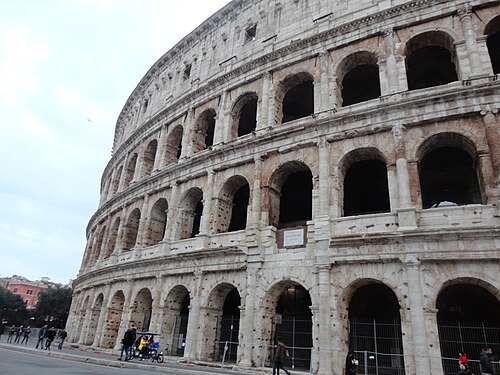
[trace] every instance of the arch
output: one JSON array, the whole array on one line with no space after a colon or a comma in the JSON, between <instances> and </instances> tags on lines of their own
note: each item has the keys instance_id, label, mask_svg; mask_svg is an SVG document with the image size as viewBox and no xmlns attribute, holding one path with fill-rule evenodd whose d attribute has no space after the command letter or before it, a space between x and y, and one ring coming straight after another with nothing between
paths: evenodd
<instances>
[{"instance_id":1,"label":"arch","mask_svg":"<svg viewBox=\"0 0 500 375\"><path fill-rule=\"evenodd\" d=\"M446 282L441 289L436 300L437 318L439 337L443 368L446 374L456 372L456 361L452 361L448 358L454 358L458 352L466 353L473 373L481 373L477 361L483 347L497 345L500 334L500 291L484 281L472 278L458 278Z\"/></svg>"},{"instance_id":2,"label":"arch","mask_svg":"<svg viewBox=\"0 0 500 375\"><path fill-rule=\"evenodd\" d=\"M500 73L500 16L497 16L487 24L484 34L487 35L486 42L494 75Z\"/></svg>"},{"instance_id":3,"label":"arch","mask_svg":"<svg viewBox=\"0 0 500 375\"><path fill-rule=\"evenodd\" d=\"M388 185L386 161L384 156L377 148L367 147L354 150L345 155L340 162L340 169L341 173L344 177L343 184L343 216L348 216L373 213L386 212L390 212L389 190Z\"/></svg>"},{"instance_id":4,"label":"arch","mask_svg":"<svg viewBox=\"0 0 500 375\"><path fill-rule=\"evenodd\" d=\"M196 121L194 129L193 149L193 153L198 152L213 146L214 142L214 137L216 121L216 111L211 108L202 112Z\"/></svg>"},{"instance_id":5,"label":"arch","mask_svg":"<svg viewBox=\"0 0 500 375\"><path fill-rule=\"evenodd\" d=\"M129 160L125 171L125 175L124 186L128 187L130 183L134 178L138 155L137 153L134 153Z\"/></svg>"},{"instance_id":6,"label":"arch","mask_svg":"<svg viewBox=\"0 0 500 375\"><path fill-rule=\"evenodd\" d=\"M428 31L415 36L407 42L405 54L408 85L409 90L412 90L442 85L458 80L455 57L454 40L450 35L442 31Z\"/></svg>"},{"instance_id":7,"label":"arch","mask_svg":"<svg viewBox=\"0 0 500 375\"><path fill-rule=\"evenodd\" d=\"M173 163L179 159L181 155L182 151L182 141L184 128L180 125L176 125L170 132L167 138L166 143L165 157L164 161L164 165L167 165Z\"/></svg>"},{"instance_id":8,"label":"arch","mask_svg":"<svg viewBox=\"0 0 500 375\"><path fill-rule=\"evenodd\" d=\"M165 347L170 355L177 356L183 356L185 346L189 316L190 294L187 288L182 285L176 285L168 294L164 303L163 316L161 332L167 342Z\"/></svg>"},{"instance_id":9,"label":"arch","mask_svg":"<svg viewBox=\"0 0 500 375\"><path fill-rule=\"evenodd\" d=\"M481 189L479 163L477 162L476 149L473 143L462 135L455 133L440 133L433 136L424 141L417 151L419 162L418 166L423 208L439 207L445 205L460 205L480 203L485 199Z\"/></svg>"},{"instance_id":10,"label":"arch","mask_svg":"<svg viewBox=\"0 0 500 375\"><path fill-rule=\"evenodd\" d=\"M84 345L92 345L94 342L98 324L99 323L104 297L102 293L99 293L94 303L90 313L90 319L87 333L84 341Z\"/></svg>"},{"instance_id":11,"label":"arch","mask_svg":"<svg viewBox=\"0 0 500 375\"><path fill-rule=\"evenodd\" d=\"M180 239L194 238L200 231L201 219L203 211L203 192L200 188L194 187L188 190L181 202L180 211Z\"/></svg>"},{"instance_id":12,"label":"arch","mask_svg":"<svg viewBox=\"0 0 500 375\"><path fill-rule=\"evenodd\" d=\"M211 359L219 362L224 354L224 348L227 342L228 348L226 355L225 360L231 362L236 362L239 339L239 326L241 298L237 289L234 285L227 283L221 283L211 291L206 304L206 319L202 338L203 336L207 343L201 355L206 360Z\"/></svg>"},{"instance_id":13,"label":"arch","mask_svg":"<svg viewBox=\"0 0 500 375\"><path fill-rule=\"evenodd\" d=\"M279 228L295 226L304 226L307 220L311 220L312 216L312 191L313 187L311 170L307 165L299 161L291 161L280 166L273 174L270 179L269 188L269 224Z\"/></svg>"},{"instance_id":14,"label":"arch","mask_svg":"<svg viewBox=\"0 0 500 375\"><path fill-rule=\"evenodd\" d=\"M298 369L310 369L311 359L311 349L313 345L312 314L311 307L312 303L309 291L301 284L293 280L287 279L278 282L271 287L263 299L263 324L261 334L263 340L263 344L269 348L269 353L276 342L279 335L288 347L292 367ZM269 355L265 360L266 362L270 361Z\"/></svg>"},{"instance_id":15,"label":"arch","mask_svg":"<svg viewBox=\"0 0 500 375\"><path fill-rule=\"evenodd\" d=\"M361 367L367 366L369 373L405 374L403 342L402 336L400 310L401 308L397 296L391 288L379 281L366 279L361 280L350 286L346 292L350 295L348 309L349 333L349 351L356 353L368 352L374 358L365 364L363 355L358 355Z\"/></svg>"},{"instance_id":16,"label":"arch","mask_svg":"<svg viewBox=\"0 0 500 375\"><path fill-rule=\"evenodd\" d=\"M152 307L152 296L151 291L147 288L142 288L137 294L132 306L130 324L134 324L138 331L145 332L149 330L151 321Z\"/></svg>"},{"instance_id":17,"label":"arch","mask_svg":"<svg viewBox=\"0 0 500 375\"><path fill-rule=\"evenodd\" d=\"M150 176L153 170L157 151L158 146L158 142L155 138L149 142L143 157L143 170L144 176Z\"/></svg>"},{"instance_id":18,"label":"arch","mask_svg":"<svg viewBox=\"0 0 500 375\"><path fill-rule=\"evenodd\" d=\"M231 111L232 123L231 135L233 139L242 136L249 134L256 129L257 117L257 110L258 96L254 91L249 93L246 93L238 98Z\"/></svg>"},{"instance_id":19,"label":"arch","mask_svg":"<svg viewBox=\"0 0 500 375\"><path fill-rule=\"evenodd\" d=\"M281 82L278 85L276 93L276 115L279 122L284 123L308 116L312 115L314 112L314 80L311 74L305 72L301 72L287 77Z\"/></svg>"},{"instance_id":20,"label":"arch","mask_svg":"<svg viewBox=\"0 0 500 375\"><path fill-rule=\"evenodd\" d=\"M77 342L80 343L85 339L84 334L87 322L86 319L88 313L90 301L90 297L88 294L85 298L80 311L79 316L79 322L77 326L81 328L79 332L78 338Z\"/></svg>"},{"instance_id":21,"label":"arch","mask_svg":"<svg viewBox=\"0 0 500 375\"><path fill-rule=\"evenodd\" d=\"M147 231L146 241L146 245L153 245L158 243L162 241L165 235L167 223L167 216L168 204L166 198L159 198L154 204L151 210L149 219L149 223Z\"/></svg>"},{"instance_id":22,"label":"arch","mask_svg":"<svg viewBox=\"0 0 500 375\"><path fill-rule=\"evenodd\" d=\"M103 226L99 232L96 239L96 242L92 256L91 262L94 263L98 260L101 255L102 247L103 249L104 239L107 227Z\"/></svg>"},{"instance_id":23,"label":"arch","mask_svg":"<svg viewBox=\"0 0 500 375\"><path fill-rule=\"evenodd\" d=\"M215 219L215 231L218 233L229 232L246 229L247 213L249 201L249 194L250 190L248 181L243 176L237 175L230 178L225 182L219 194L217 201L217 205Z\"/></svg>"},{"instance_id":24,"label":"arch","mask_svg":"<svg viewBox=\"0 0 500 375\"><path fill-rule=\"evenodd\" d=\"M106 316L104 328L103 333L104 331L103 337L101 343L101 347L106 348L114 348L117 343L117 337L122 317L124 306L125 301L125 297L122 290L117 290L114 294L109 304L106 312Z\"/></svg>"},{"instance_id":25,"label":"arch","mask_svg":"<svg viewBox=\"0 0 500 375\"><path fill-rule=\"evenodd\" d=\"M342 106L346 106L365 101L379 97L381 93L380 84L379 70L376 57L373 53L365 51L359 51L348 56L340 63L337 76L339 80L339 88L341 88Z\"/></svg>"},{"instance_id":26,"label":"arch","mask_svg":"<svg viewBox=\"0 0 500 375\"><path fill-rule=\"evenodd\" d=\"M131 213L128 218L125 228L123 236L123 251L127 251L135 247L137 241L139 225L140 224L141 214L139 208L135 208Z\"/></svg>"},{"instance_id":27,"label":"arch","mask_svg":"<svg viewBox=\"0 0 500 375\"><path fill-rule=\"evenodd\" d=\"M113 179L112 184L112 194L118 193L117 192L118 190L121 177L122 176L123 166L120 166L117 171Z\"/></svg>"},{"instance_id":28,"label":"arch","mask_svg":"<svg viewBox=\"0 0 500 375\"><path fill-rule=\"evenodd\" d=\"M115 248L119 230L121 220L118 216L114 221L111 228L109 233L108 238L105 256L104 258L106 259L110 257L113 252Z\"/></svg>"}]
</instances>

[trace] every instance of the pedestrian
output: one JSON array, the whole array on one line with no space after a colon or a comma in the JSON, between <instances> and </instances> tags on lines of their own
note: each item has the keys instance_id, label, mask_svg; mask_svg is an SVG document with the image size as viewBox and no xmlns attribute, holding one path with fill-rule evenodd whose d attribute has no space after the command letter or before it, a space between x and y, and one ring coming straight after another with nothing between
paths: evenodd
<instances>
[{"instance_id":1,"label":"pedestrian","mask_svg":"<svg viewBox=\"0 0 500 375\"><path fill-rule=\"evenodd\" d=\"M46 333L47 331L47 325L45 325L41 327L38 332L38 338L36 346L36 349L38 349L40 345L40 350L41 349L44 349L45 345L44 347L45 341L44 343Z\"/></svg>"},{"instance_id":2,"label":"pedestrian","mask_svg":"<svg viewBox=\"0 0 500 375\"><path fill-rule=\"evenodd\" d=\"M27 326L23 331L23 338L21 342L22 345L23 343L26 345L27 345L29 337L31 333L31 329L30 326Z\"/></svg>"},{"instance_id":3,"label":"pedestrian","mask_svg":"<svg viewBox=\"0 0 500 375\"><path fill-rule=\"evenodd\" d=\"M1 340L1 336L4 334L5 330L5 325L2 323L0 323L0 342Z\"/></svg>"},{"instance_id":4,"label":"pedestrian","mask_svg":"<svg viewBox=\"0 0 500 375\"><path fill-rule=\"evenodd\" d=\"M281 338L282 337L278 337L277 342L278 340L277 345L276 344L274 349L273 368L273 375L275 375L275 372L279 375L280 368L281 369L283 369L287 375L291 373L284 367L284 363L287 356L288 358L288 351L284 342Z\"/></svg>"},{"instance_id":5,"label":"pedestrian","mask_svg":"<svg viewBox=\"0 0 500 375\"><path fill-rule=\"evenodd\" d=\"M493 375L492 356L492 349L489 347L485 347L481 353L480 354L480 363L481 371L482 375Z\"/></svg>"},{"instance_id":6,"label":"pedestrian","mask_svg":"<svg viewBox=\"0 0 500 375\"><path fill-rule=\"evenodd\" d=\"M9 330L9 335L7 339L7 343L12 343L14 334L15 334L16 330L15 325L12 325L10 329Z\"/></svg>"},{"instance_id":7,"label":"pedestrian","mask_svg":"<svg viewBox=\"0 0 500 375\"><path fill-rule=\"evenodd\" d=\"M359 360L355 359L354 354L350 351L349 351L346 358L346 375L356 374L357 364L358 366L358 361Z\"/></svg>"},{"instance_id":8,"label":"pedestrian","mask_svg":"<svg viewBox=\"0 0 500 375\"><path fill-rule=\"evenodd\" d=\"M141 358L140 360L143 361L145 358L147 353L147 349L148 339L146 335L144 335L140 337L140 342L138 348Z\"/></svg>"},{"instance_id":9,"label":"pedestrian","mask_svg":"<svg viewBox=\"0 0 500 375\"><path fill-rule=\"evenodd\" d=\"M119 359L117 360L122 360L123 356L125 361L127 361L133 359L133 353L131 349L135 341L136 337L136 331L133 325L131 325L131 327L126 331L122 340L122 347Z\"/></svg>"},{"instance_id":10,"label":"pedestrian","mask_svg":"<svg viewBox=\"0 0 500 375\"><path fill-rule=\"evenodd\" d=\"M61 350L62 350L64 342L67 336L67 332L64 330L62 330L59 334L59 340L58 349Z\"/></svg>"},{"instance_id":11,"label":"pedestrian","mask_svg":"<svg viewBox=\"0 0 500 375\"><path fill-rule=\"evenodd\" d=\"M16 344L18 344L22 335L24 328L22 325L21 326L16 328L15 335L16 336L14 342Z\"/></svg>"},{"instance_id":12,"label":"pedestrian","mask_svg":"<svg viewBox=\"0 0 500 375\"><path fill-rule=\"evenodd\" d=\"M46 331L45 340L45 350L49 350L50 352L51 345L54 339L55 339L56 333L55 329L52 327Z\"/></svg>"}]
</instances>

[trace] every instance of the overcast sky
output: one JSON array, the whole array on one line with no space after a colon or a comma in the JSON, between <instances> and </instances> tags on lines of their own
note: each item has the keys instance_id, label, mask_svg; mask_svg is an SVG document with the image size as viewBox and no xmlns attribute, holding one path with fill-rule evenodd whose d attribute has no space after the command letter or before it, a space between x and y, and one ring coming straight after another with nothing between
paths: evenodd
<instances>
[{"instance_id":1,"label":"overcast sky","mask_svg":"<svg viewBox=\"0 0 500 375\"><path fill-rule=\"evenodd\" d=\"M88 221L97 208L101 175L110 157L116 119L126 100L140 80L156 60L203 21L230 1L227 0L14 0L3 1L0 15L0 277L21 275L33 280L46 276L55 282L66 283L75 277L79 269L86 242L85 232Z\"/></svg>"}]
</instances>

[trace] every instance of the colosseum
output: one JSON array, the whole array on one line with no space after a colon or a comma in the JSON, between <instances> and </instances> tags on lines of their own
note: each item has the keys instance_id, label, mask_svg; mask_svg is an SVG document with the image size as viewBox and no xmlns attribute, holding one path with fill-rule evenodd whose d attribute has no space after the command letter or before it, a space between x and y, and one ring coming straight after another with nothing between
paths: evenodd
<instances>
[{"instance_id":1,"label":"colosseum","mask_svg":"<svg viewBox=\"0 0 500 375\"><path fill-rule=\"evenodd\" d=\"M287 366L296 372L343 375L348 350L359 360L358 374L457 374L457 353L465 350L476 375L481 348L487 345L500 352L500 134L497 111L500 106L500 1L483 0L234 0L202 23L153 64L130 95L117 119L112 155L102 175L100 204L88 224L85 254L74 287L73 301L67 326L72 343L117 350L124 332L132 323L141 331L156 332L165 354L196 361L224 362L243 368L269 368L276 337L283 337L290 355Z\"/></svg>"}]
</instances>

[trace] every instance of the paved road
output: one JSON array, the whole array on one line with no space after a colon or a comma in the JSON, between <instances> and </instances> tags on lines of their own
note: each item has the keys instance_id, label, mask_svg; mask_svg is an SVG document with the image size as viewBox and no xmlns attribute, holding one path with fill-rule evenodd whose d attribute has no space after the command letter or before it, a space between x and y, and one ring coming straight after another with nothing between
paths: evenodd
<instances>
[{"instance_id":1,"label":"paved road","mask_svg":"<svg viewBox=\"0 0 500 375\"><path fill-rule=\"evenodd\" d=\"M246 374L243 372L238 372L220 368L188 367L177 364L164 364L155 366L148 364L136 363L134 362L129 364L135 368L126 368L112 367L108 365L101 365L56 358L52 356L39 355L31 352L22 352L2 347L0 350L0 375L86 375L90 374L105 375L136 375L142 373L157 373L177 375L204 374ZM120 366L122 362L106 361L116 366Z\"/></svg>"}]
</instances>

